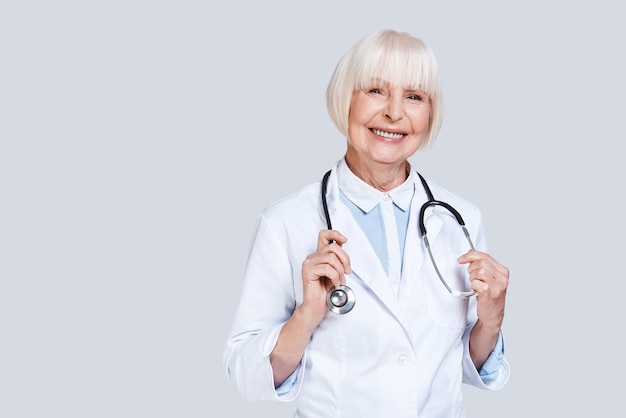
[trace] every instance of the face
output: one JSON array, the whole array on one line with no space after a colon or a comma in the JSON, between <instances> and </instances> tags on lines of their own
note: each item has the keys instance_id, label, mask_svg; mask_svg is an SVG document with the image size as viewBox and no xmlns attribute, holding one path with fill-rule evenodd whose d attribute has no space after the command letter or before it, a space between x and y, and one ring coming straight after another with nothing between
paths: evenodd
<instances>
[{"instance_id":1,"label":"face","mask_svg":"<svg viewBox=\"0 0 626 418\"><path fill-rule=\"evenodd\" d=\"M399 87L391 87L385 83L381 83L362 90L358 90L353 93L348 121L348 148L347 157L357 164L363 164L371 168L380 165L393 165L403 163L418 150L428 131L431 109L428 96L420 90L412 90Z\"/></svg>"}]
</instances>

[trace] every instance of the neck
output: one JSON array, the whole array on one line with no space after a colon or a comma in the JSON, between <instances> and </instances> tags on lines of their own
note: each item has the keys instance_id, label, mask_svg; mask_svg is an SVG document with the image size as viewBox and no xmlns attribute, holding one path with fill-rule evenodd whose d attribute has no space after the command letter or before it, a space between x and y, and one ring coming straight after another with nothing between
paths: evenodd
<instances>
[{"instance_id":1,"label":"neck","mask_svg":"<svg viewBox=\"0 0 626 418\"><path fill-rule=\"evenodd\" d=\"M410 165L406 160L396 164L377 164L374 166L368 165L357 159L353 158L347 153L345 159L347 165L354 174L366 183L378 190L386 192L395 188L405 182L409 175Z\"/></svg>"}]
</instances>

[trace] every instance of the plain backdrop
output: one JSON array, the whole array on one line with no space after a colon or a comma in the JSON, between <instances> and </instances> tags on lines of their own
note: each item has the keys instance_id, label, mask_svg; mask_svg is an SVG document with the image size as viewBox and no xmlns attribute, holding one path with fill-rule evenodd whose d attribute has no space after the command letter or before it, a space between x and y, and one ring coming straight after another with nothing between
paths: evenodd
<instances>
[{"instance_id":1,"label":"plain backdrop","mask_svg":"<svg viewBox=\"0 0 626 418\"><path fill-rule=\"evenodd\" d=\"M319 178L345 152L345 142L327 117L323 93L338 58L358 39L376 30L389 28L412 33L431 45L439 61L445 96L445 124L434 147L411 160L427 178L471 200L483 210L490 250L511 272L505 325L506 352L513 372L508 385L498 393L466 389L467 417L621 416L625 368L621 335L624 329L624 191L625 31L619 1L482 1L318 0L314 2L276 1L59 1L4 1L0 6L0 418L115 418L288 417L294 405L244 401L227 383L221 355L237 302L252 229L258 213L271 202Z\"/></svg>"}]
</instances>

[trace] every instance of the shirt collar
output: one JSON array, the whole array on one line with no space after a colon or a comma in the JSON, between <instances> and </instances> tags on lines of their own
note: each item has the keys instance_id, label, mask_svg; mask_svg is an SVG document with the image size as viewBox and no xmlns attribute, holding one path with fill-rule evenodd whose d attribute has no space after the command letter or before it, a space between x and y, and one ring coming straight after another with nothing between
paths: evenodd
<instances>
[{"instance_id":1,"label":"shirt collar","mask_svg":"<svg viewBox=\"0 0 626 418\"><path fill-rule=\"evenodd\" d=\"M368 213L380 203L385 196L389 196L395 204L403 211L407 211L410 205L415 189L415 178L417 175L414 170L409 170L409 176L406 181L399 186L385 193L369 185L355 175L349 168L346 163L344 158L339 163L337 169L338 184L341 191L348 199L366 213Z\"/></svg>"}]
</instances>

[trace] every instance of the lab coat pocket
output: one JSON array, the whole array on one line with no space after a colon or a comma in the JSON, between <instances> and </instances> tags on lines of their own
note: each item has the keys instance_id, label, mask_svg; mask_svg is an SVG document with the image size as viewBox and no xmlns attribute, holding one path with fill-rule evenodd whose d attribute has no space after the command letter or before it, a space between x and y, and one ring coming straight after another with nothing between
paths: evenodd
<instances>
[{"instance_id":1,"label":"lab coat pocket","mask_svg":"<svg viewBox=\"0 0 626 418\"><path fill-rule=\"evenodd\" d=\"M433 270L432 274L427 274L425 288L427 289L426 300L427 311L430 318L436 326L444 328L464 328L467 320L468 299L463 299L452 296L442 283L439 278ZM443 269L442 272L444 278L453 289L464 289L464 285L458 283L465 281L462 279L456 279L452 280L452 276L456 278L465 276L463 274L451 275L452 269Z\"/></svg>"}]
</instances>

